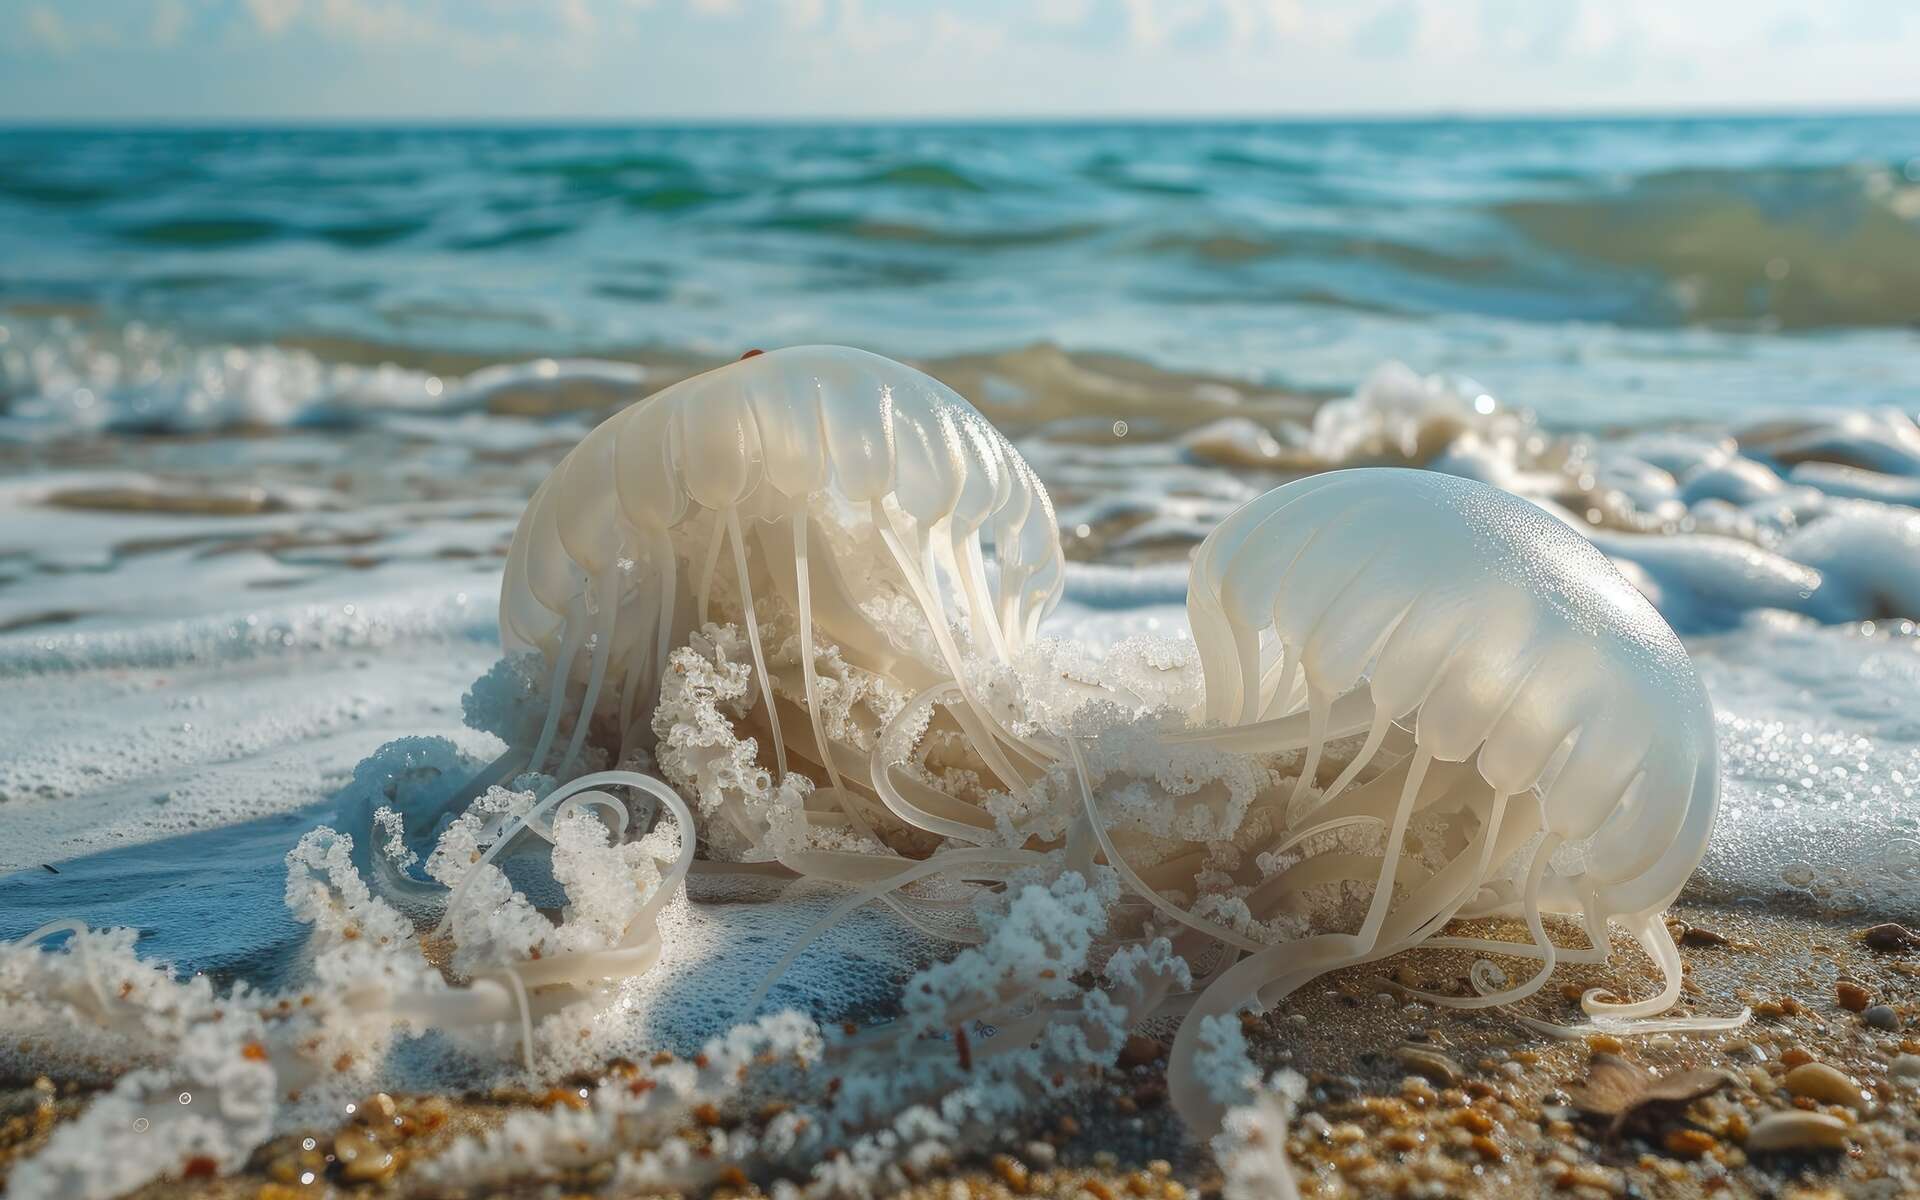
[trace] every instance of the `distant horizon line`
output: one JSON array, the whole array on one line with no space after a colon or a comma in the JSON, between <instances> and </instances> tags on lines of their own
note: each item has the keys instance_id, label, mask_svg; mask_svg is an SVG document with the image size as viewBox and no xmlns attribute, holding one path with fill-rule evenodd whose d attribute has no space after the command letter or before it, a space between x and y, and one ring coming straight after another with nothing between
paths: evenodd
<instances>
[{"instance_id":1,"label":"distant horizon line","mask_svg":"<svg viewBox=\"0 0 1920 1200\"><path fill-rule=\"evenodd\" d=\"M839 114L783 115L779 114L602 116L425 115L141 116L17 117L0 113L0 130L272 130L382 127L395 129L566 128L597 127L643 129L852 126L895 127L931 126L1154 125L1174 126L1363 123L1492 123L1541 121L1565 123L1705 119L1762 120L1771 119L1920 116L1920 99L1887 104L1779 106L1707 105L1692 107L1596 108L1343 110L1273 112L956 114L901 116Z\"/></svg>"}]
</instances>

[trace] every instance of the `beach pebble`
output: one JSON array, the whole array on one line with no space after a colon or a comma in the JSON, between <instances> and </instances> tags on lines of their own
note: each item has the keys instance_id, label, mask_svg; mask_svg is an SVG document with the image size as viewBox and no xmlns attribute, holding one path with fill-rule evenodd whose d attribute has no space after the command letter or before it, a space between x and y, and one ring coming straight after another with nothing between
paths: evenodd
<instances>
[{"instance_id":1,"label":"beach pebble","mask_svg":"<svg viewBox=\"0 0 1920 1200\"><path fill-rule=\"evenodd\" d=\"M1861 938L1870 949L1885 953L1901 953L1920 950L1920 934L1895 923L1890 922L1874 926L1862 931Z\"/></svg>"},{"instance_id":2,"label":"beach pebble","mask_svg":"<svg viewBox=\"0 0 1920 1200\"><path fill-rule=\"evenodd\" d=\"M1843 1147L1847 1126L1837 1118L1824 1114L1796 1110L1771 1113L1755 1124L1746 1137L1745 1148L1750 1153L1797 1152L1838 1149Z\"/></svg>"},{"instance_id":3,"label":"beach pebble","mask_svg":"<svg viewBox=\"0 0 1920 1200\"><path fill-rule=\"evenodd\" d=\"M993 1157L991 1164L994 1170L1006 1187L1017 1194L1026 1193L1030 1179L1030 1172L1027 1166L1016 1159L1004 1154L998 1154Z\"/></svg>"},{"instance_id":4,"label":"beach pebble","mask_svg":"<svg viewBox=\"0 0 1920 1200\"><path fill-rule=\"evenodd\" d=\"M1462 1067L1445 1055L1426 1047L1402 1045L1397 1052L1397 1059L1411 1073L1443 1087L1457 1086L1464 1074Z\"/></svg>"},{"instance_id":5,"label":"beach pebble","mask_svg":"<svg viewBox=\"0 0 1920 1200\"><path fill-rule=\"evenodd\" d=\"M1792 1095L1824 1103L1843 1104L1858 1109L1866 1107L1862 1091L1854 1081L1838 1070L1824 1063L1811 1062L1795 1067L1786 1074L1783 1083Z\"/></svg>"},{"instance_id":6,"label":"beach pebble","mask_svg":"<svg viewBox=\"0 0 1920 1200\"><path fill-rule=\"evenodd\" d=\"M1920 1083L1920 1054L1902 1053L1893 1059L1888 1072L1890 1078L1909 1083Z\"/></svg>"},{"instance_id":7,"label":"beach pebble","mask_svg":"<svg viewBox=\"0 0 1920 1200\"><path fill-rule=\"evenodd\" d=\"M1717 931L1704 927L1678 923L1679 927L1677 939L1682 946L1693 948L1702 948L1723 947L1732 945L1731 940Z\"/></svg>"},{"instance_id":8,"label":"beach pebble","mask_svg":"<svg viewBox=\"0 0 1920 1200\"><path fill-rule=\"evenodd\" d=\"M1167 1047L1162 1041L1137 1034L1129 1036L1119 1055L1118 1064L1122 1069L1130 1070L1136 1067L1149 1066L1167 1055Z\"/></svg>"},{"instance_id":9,"label":"beach pebble","mask_svg":"<svg viewBox=\"0 0 1920 1200\"><path fill-rule=\"evenodd\" d=\"M353 1182L382 1181L394 1175L398 1165L394 1154L367 1134L358 1130L349 1130L338 1135L334 1140L334 1154L346 1179Z\"/></svg>"},{"instance_id":10,"label":"beach pebble","mask_svg":"<svg viewBox=\"0 0 1920 1200\"><path fill-rule=\"evenodd\" d=\"M1667 1131L1663 1143L1668 1152L1683 1159L1697 1159L1711 1152L1718 1143L1710 1134L1698 1129L1683 1128Z\"/></svg>"},{"instance_id":11,"label":"beach pebble","mask_svg":"<svg viewBox=\"0 0 1920 1200\"><path fill-rule=\"evenodd\" d=\"M1850 980L1840 980L1835 987L1836 1002L1843 1008L1857 1014L1867 1008L1872 999L1871 994L1866 988Z\"/></svg>"},{"instance_id":12,"label":"beach pebble","mask_svg":"<svg viewBox=\"0 0 1920 1200\"><path fill-rule=\"evenodd\" d=\"M1884 1004L1877 1004L1866 1008L1861 1014L1863 1022L1870 1027L1886 1031L1896 1031L1900 1029L1901 1023L1898 1015L1892 1007Z\"/></svg>"}]
</instances>

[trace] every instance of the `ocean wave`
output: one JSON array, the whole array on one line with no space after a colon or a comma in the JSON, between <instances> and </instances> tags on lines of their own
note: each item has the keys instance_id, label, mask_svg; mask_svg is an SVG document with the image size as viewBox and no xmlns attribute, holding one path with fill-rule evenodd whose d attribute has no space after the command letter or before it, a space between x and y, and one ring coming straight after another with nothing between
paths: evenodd
<instances>
[{"instance_id":1,"label":"ocean wave","mask_svg":"<svg viewBox=\"0 0 1920 1200\"><path fill-rule=\"evenodd\" d=\"M773 216L759 223L760 228L794 233L827 234L875 243L902 243L921 246L975 249L1004 249L1048 245L1078 240L1101 232L1101 226L1086 222L1046 224L1025 228L1007 226L980 228L935 225L908 219L889 219L854 210L800 212Z\"/></svg>"},{"instance_id":2,"label":"ocean wave","mask_svg":"<svg viewBox=\"0 0 1920 1200\"><path fill-rule=\"evenodd\" d=\"M1766 322L1789 329L1855 325L1920 325L1920 187L1890 166L1839 167L1726 171L1682 170L1644 176L1604 195L1580 194L1499 204L1491 211L1538 244L1582 260L1643 275L1657 286L1656 305L1640 319L1655 322Z\"/></svg>"},{"instance_id":3,"label":"ocean wave","mask_svg":"<svg viewBox=\"0 0 1920 1200\"><path fill-rule=\"evenodd\" d=\"M552 177L591 185L609 181L623 181L637 175L687 175L695 170L695 164L687 159L666 154L619 152L611 154L592 154L522 163L512 168L515 174L538 177Z\"/></svg>"},{"instance_id":4,"label":"ocean wave","mask_svg":"<svg viewBox=\"0 0 1920 1200\"><path fill-rule=\"evenodd\" d=\"M389 362L369 364L323 359L309 350L271 345L199 345L137 323L121 326L82 325L64 319L0 324L0 442L32 443L91 434L177 434L242 429L321 428L342 429L427 416L447 418L472 412L526 418L616 407L641 396L649 378L647 368L631 363L588 359L539 359L486 366L455 376Z\"/></svg>"},{"instance_id":5,"label":"ocean wave","mask_svg":"<svg viewBox=\"0 0 1920 1200\"><path fill-rule=\"evenodd\" d=\"M1836 411L1707 432L1640 431L1608 437L1554 434L1526 411L1507 408L1472 381L1418 373L1394 362L1376 370L1352 396L1322 405L1307 422L1272 427L1234 416L1200 427L1181 440L1186 453L1202 463L1296 475L1367 465L1416 466L1478 480L1527 498L1559 518L1610 556L1678 631L1699 632L1734 626L1761 612L1788 612L1826 625L1920 618L1920 423L1899 409ZM1149 508L1185 517L1194 534L1204 532L1243 497L1229 495L1197 508L1150 499ZM1087 519L1073 504L1065 504L1062 523Z\"/></svg>"},{"instance_id":6,"label":"ocean wave","mask_svg":"<svg viewBox=\"0 0 1920 1200\"><path fill-rule=\"evenodd\" d=\"M276 239L287 234L291 228L276 220L239 216L209 216L154 221L125 226L117 230L118 236L129 242L162 246L195 247L218 247L243 245Z\"/></svg>"},{"instance_id":7,"label":"ocean wave","mask_svg":"<svg viewBox=\"0 0 1920 1200\"><path fill-rule=\"evenodd\" d=\"M393 347L395 355L636 354L669 347L719 357L762 342L844 341L922 357L1048 343L1317 390L1350 387L1373 362L1394 354L1487 376L1583 422L1642 417L1654 403L1717 419L1744 405L1873 403L1895 398L1920 363L1920 119L1898 116L1714 121L1472 122L1021 126L0 132L0 312L79 312L239 345L328 338Z\"/></svg>"},{"instance_id":8,"label":"ocean wave","mask_svg":"<svg viewBox=\"0 0 1920 1200\"><path fill-rule=\"evenodd\" d=\"M818 234L949 251L1087 242L1073 276L1107 277L1120 293L1137 257L1159 261L1158 274L1260 263L1242 282L1255 303L1281 268L1304 276L1302 294L1329 291L1377 308L1394 308L1402 281L1382 277L1358 297L1335 280L1348 259L1387 261L1408 279L1443 278L1453 309L1555 319L1569 315L1647 325L1766 321L1789 329L1913 322L1920 200L1904 167L1915 133L1910 120L1837 118L1796 122L1382 123L1109 127L487 130L13 133L0 135L0 215L19 218L0 244L34 258L52 241L84 264L104 238L168 253L237 255L297 241L352 251L412 245L484 259L577 232L648 245L683 269L776 260ZM589 236L550 263L556 274L585 264L604 244ZM1034 275L1016 286L1045 306L1048 279ZM110 292L115 265L99 260L98 287ZM1145 282L1172 296L1183 281L1152 276ZM394 259L374 273L401 276L409 260ZM363 255L340 269L366 275Z\"/></svg>"}]
</instances>

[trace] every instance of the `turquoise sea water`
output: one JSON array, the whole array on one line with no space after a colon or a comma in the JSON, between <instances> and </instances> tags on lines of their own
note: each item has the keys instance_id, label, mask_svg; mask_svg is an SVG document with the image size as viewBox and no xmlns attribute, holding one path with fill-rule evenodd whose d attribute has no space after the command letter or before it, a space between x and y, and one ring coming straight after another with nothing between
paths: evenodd
<instances>
[{"instance_id":1,"label":"turquoise sea water","mask_svg":"<svg viewBox=\"0 0 1920 1200\"><path fill-rule=\"evenodd\" d=\"M1567 423L1677 416L1721 420L1759 408L1911 401L1920 364L1920 114L1804 118L820 127L0 131L0 305L74 309L90 319L137 320L210 343L315 338L515 356L848 340L900 355L998 349L1042 340L1312 388L1345 388L1382 357L1468 374Z\"/></svg>"}]
</instances>

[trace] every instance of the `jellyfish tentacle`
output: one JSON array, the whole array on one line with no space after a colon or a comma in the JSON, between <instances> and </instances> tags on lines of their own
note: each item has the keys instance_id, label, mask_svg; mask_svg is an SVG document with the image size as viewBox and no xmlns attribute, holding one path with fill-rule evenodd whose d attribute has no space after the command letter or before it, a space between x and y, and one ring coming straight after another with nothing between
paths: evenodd
<instances>
[{"instance_id":1,"label":"jellyfish tentacle","mask_svg":"<svg viewBox=\"0 0 1920 1200\"><path fill-rule=\"evenodd\" d=\"M748 564L745 539L742 535L737 507L729 507L724 514L725 531L732 547L738 580L745 627L763 704L767 714L778 772L784 777L788 770L784 738L775 704L771 678L768 672L762 647L759 618L755 608Z\"/></svg>"},{"instance_id":2,"label":"jellyfish tentacle","mask_svg":"<svg viewBox=\"0 0 1920 1200\"><path fill-rule=\"evenodd\" d=\"M712 527L698 584L695 605L699 625L704 626L710 621L710 603L712 586L724 544L726 529L724 521L716 519Z\"/></svg>"},{"instance_id":3,"label":"jellyfish tentacle","mask_svg":"<svg viewBox=\"0 0 1920 1200\"><path fill-rule=\"evenodd\" d=\"M1113 842L1095 802L1089 781L1090 776L1085 759L1076 741L1069 737L1065 741L1074 768L1087 821L1101 851L1129 888L1163 913L1184 925L1236 948L1246 950L1264 950L1266 944L1192 913L1171 902L1140 878Z\"/></svg>"},{"instance_id":4,"label":"jellyfish tentacle","mask_svg":"<svg viewBox=\"0 0 1920 1200\"><path fill-rule=\"evenodd\" d=\"M565 776L583 747L606 675L612 649L618 611L619 575L611 572L601 579L591 638L594 643L586 691L574 721L574 727L555 774L561 777Z\"/></svg>"},{"instance_id":5,"label":"jellyfish tentacle","mask_svg":"<svg viewBox=\"0 0 1920 1200\"><path fill-rule=\"evenodd\" d=\"M586 637L584 591L577 594L568 607L568 618L559 652L555 657L551 678L548 712L530 758L530 766L537 771L543 766L557 732L565 706L567 687L573 664Z\"/></svg>"}]
</instances>

